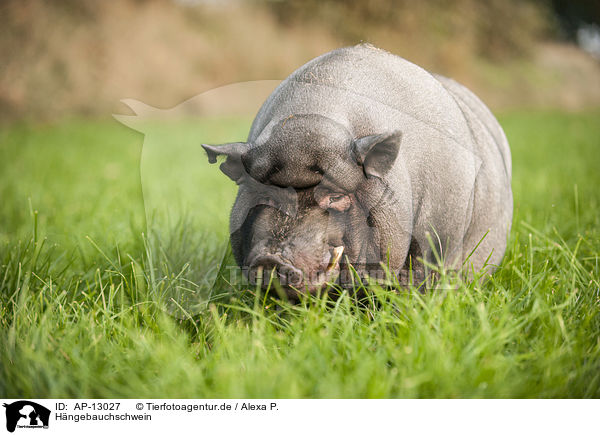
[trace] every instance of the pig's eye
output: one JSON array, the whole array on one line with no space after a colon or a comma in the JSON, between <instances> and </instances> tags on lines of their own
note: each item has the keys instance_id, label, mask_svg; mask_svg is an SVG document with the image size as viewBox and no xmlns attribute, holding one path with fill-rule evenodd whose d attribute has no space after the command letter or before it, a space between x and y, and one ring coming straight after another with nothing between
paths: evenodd
<instances>
[{"instance_id":1,"label":"pig's eye","mask_svg":"<svg viewBox=\"0 0 600 435\"><path fill-rule=\"evenodd\" d=\"M267 206L278 209L279 207L272 199L268 198L260 198L258 202L258 204Z\"/></svg>"},{"instance_id":2,"label":"pig's eye","mask_svg":"<svg viewBox=\"0 0 600 435\"><path fill-rule=\"evenodd\" d=\"M352 198L348 195L338 194L332 194L328 195L319 202L319 205L323 208L342 212L347 210L350 206L352 202Z\"/></svg>"},{"instance_id":3,"label":"pig's eye","mask_svg":"<svg viewBox=\"0 0 600 435\"><path fill-rule=\"evenodd\" d=\"M317 165L314 165L310 167L309 170L316 174L323 175L324 171Z\"/></svg>"}]
</instances>

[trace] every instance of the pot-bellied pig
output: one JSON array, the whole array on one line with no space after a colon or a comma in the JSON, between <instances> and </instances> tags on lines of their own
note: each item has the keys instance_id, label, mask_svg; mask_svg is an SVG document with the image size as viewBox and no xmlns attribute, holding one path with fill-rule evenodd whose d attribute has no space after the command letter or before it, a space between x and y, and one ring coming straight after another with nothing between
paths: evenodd
<instances>
[{"instance_id":1,"label":"pot-bellied pig","mask_svg":"<svg viewBox=\"0 0 600 435\"><path fill-rule=\"evenodd\" d=\"M484 268L490 274L503 258L512 219L511 158L506 137L493 115L475 95L453 80L433 74L401 58L369 45L363 44L326 53L302 66L281 83L263 104L252 125L247 142L215 146L203 145L212 164L222 155L226 157L220 169L240 186L230 217L231 245L236 260L249 276L261 277L265 286L274 275L288 291L314 291L330 281L347 286L357 275L348 273L350 264L361 277L377 275L383 270L395 273L403 283L411 276L422 282L438 267L471 272Z\"/></svg>"}]
</instances>

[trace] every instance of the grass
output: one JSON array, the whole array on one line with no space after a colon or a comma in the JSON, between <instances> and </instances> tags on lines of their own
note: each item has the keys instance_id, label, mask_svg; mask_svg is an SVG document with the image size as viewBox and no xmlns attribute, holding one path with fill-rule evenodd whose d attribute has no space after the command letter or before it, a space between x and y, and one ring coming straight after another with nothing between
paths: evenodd
<instances>
[{"instance_id":1,"label":"grass","mask_svg":"<svg viewBox=\"0 0 600 435\"><path fill-rule=\"evenodd\" d=\"M249 120L215 120L159 126L142 150L142 136L114 122L76 120L48 125L17 124L3 127L0 136L0 397L237 397L332 397L336 398L451 397L600 397L600 194L596 188L600 183L600 111L582 113L538 112L507 113L500 118L513 148L515 215L508 251L500 269L487 283L464 283L456 290L442 290L423 295L413 290L393 292L370 286L368 299L360 305L350 293L336 299L310 298L297 305L278 304L248 288L232 291L222 276L213 284L220 258L227 256L227 216L236 188L196 153L197 142L242 139ZM148 152L168 140L179 160ZM179 187L183 205L168 201ZM147 214L160 223L147 233Z\"/></svg>"}]
</instances>

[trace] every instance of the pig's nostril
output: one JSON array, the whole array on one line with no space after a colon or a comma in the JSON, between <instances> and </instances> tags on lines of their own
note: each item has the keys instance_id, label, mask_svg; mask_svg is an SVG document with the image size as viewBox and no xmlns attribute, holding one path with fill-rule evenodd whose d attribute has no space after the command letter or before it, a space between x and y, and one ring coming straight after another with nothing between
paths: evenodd
<instances>
[{"instance_id":1,"label":"pig's nostril","mask_svg":"<svg viewBox=\"0 0 600 435\"><path fill-rule=\"evenodd\" d=\"M302 284L303 278L302 274L298 271L293 270L289 268L286 272L284 277L281 277L282 273L280 271L280 280L285 280L285 283L292 286L298 286Z\"/></svg>"},{"instance_id":2,"label":"pig's nostril","mask_svg":"<svg viewBox=\"0 0 600 435\"><path fill-rule=\"evenodd\" d=\"M265 287L269 285L272 276L278 280L280 284L285 285L298 286L302 284L303 280L302 272L291 265L284 262L273 256L267 256L256 259L250 267L249 279L252 284L256 285L260 282Z\"/></svg>"}]
</instances>

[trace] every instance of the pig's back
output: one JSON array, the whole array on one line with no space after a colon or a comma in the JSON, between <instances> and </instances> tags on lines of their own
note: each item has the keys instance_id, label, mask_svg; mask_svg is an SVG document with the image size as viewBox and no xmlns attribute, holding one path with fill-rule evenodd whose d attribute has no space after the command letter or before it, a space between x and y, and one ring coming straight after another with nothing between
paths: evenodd
<instances>
[{"instance_id":1,"label":"pig's back","mask_svg":"<svg viewBox=\"0 0 600 435\"><path fill-rule=\"evenodd\" d=\"M345 125L356 135L370 134L370 130L379 130L391 122L390 127L397 127L399 117L429 129L433 129L457 141L463 141L467 133L462 116L452 97L437 79L427 71L400 57L366 44L331 51L312 60L298 69L282 82L262 106L252 126L249 138L251 143L270 122L301 113L314 113L328 116Z\"/></svg>"}]
</instances>

